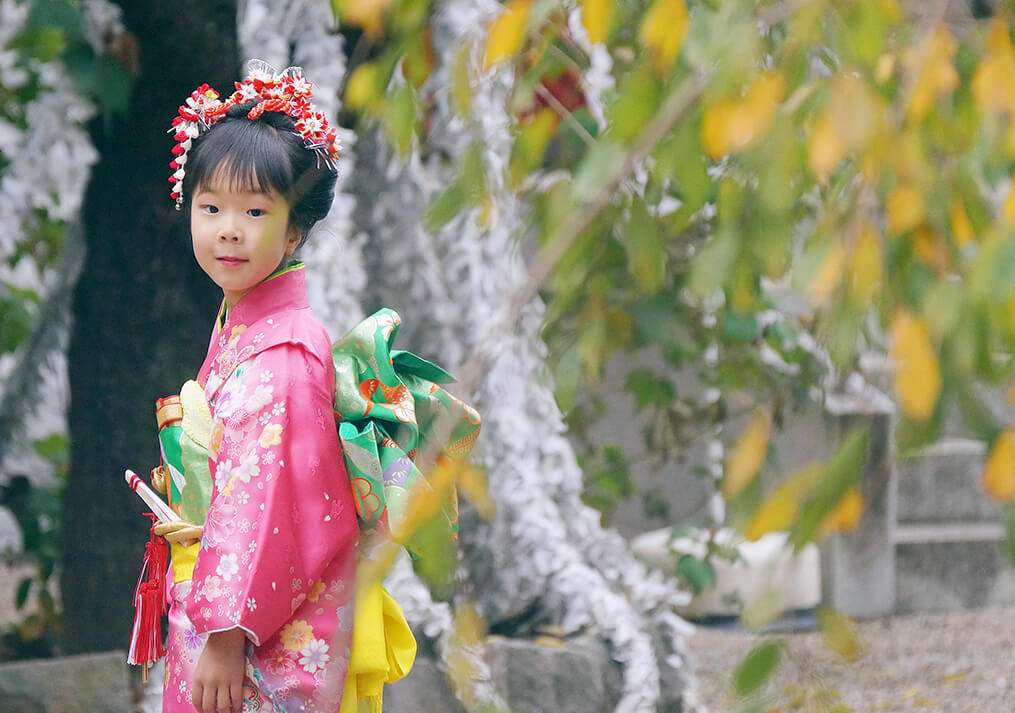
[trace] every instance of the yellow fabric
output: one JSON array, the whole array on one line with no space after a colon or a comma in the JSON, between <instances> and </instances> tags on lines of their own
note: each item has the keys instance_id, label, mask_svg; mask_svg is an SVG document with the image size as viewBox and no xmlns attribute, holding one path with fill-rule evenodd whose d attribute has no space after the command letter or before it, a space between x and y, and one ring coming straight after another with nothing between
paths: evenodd
<instances>
[{"instance_id":1,"label":"yellow fabric","mask_svg":"<svg viewBox=\"0 0 1015 713\"><path fill-rule=\"evenodd\" d=\"M196 561L200 545L198 541L186 547L179 543L171 543L171 562L174 583L178 583L191 580Z\"/></svg>"},{"instance_id":2,"label":"yellow fabric","mask_svg":"<svg viewBox=\"0 0 1015 713\"><path fill-rule=\"evenodd\" d=\"M400 607L391 595L377 582L358 591L355 606L349 669L339 713L357 713L361 711L382 713L383 684L399 680L409 673L414 662L417 648L416 641Z\"/></svg>"}]
</instances>

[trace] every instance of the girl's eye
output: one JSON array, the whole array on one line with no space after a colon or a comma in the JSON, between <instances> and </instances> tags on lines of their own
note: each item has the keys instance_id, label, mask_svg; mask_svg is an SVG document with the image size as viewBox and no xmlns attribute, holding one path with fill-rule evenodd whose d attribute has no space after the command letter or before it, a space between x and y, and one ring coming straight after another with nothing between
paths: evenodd
<instances>
[{"instance_id":1,"label":"girl's eye","mask_svg":"<svg viewBox=\"0 0 1015 713\"><path fill-rule=\"evenodd\" d=\"M252 217L259 217L265 214L265 210L258 208L254 208L247 211Z\"/></svg>"},{"instance_id":2,"label":"girl's eye","mask_svg":"<svg viewBox=\"0 0 1015 713\"><path fill-rule=\"evenodd\" d=\"M209 204L205 204L201 206L201 209L210 214L214 214L218 212L217 206Z\"/></svg>"}]
</instances>

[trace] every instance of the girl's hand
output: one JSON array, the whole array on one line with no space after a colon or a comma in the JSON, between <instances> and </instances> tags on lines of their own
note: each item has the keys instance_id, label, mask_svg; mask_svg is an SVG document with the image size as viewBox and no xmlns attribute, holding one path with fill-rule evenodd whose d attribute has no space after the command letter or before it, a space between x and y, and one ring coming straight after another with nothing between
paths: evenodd
<instances>
[{"instance_id":1,"label":"girl's hand","mask_svg":"<svg viewBox=\"0 0 1015 713\"><path fill-rule=\"evenodd\" d=\"M227 631L214 633L209 636L198 662L193 683L192 700L193 706L203 713L239 713L242 703L242 687L245 669L245 633L239 627Z\"/></svg>"}]
</instances>

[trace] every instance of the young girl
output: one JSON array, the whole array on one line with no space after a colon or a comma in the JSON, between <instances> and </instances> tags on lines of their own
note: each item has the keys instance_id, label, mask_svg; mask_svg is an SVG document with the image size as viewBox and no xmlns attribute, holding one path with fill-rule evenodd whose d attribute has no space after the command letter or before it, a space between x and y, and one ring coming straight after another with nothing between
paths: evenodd
<instances>
[{"instance_id":1,"label":"young girl","mask_svg":"<svg viewBox=\"0 0 1015 713\"><path fill-rule=\"evenodd\" d=\"M338 712L348 669L358 534L356 506L339 443L333 411L335 373L329 336L308 305L303 264L292 257L333 203L339 145L333 129L311 103L311 85L295 67L279 75L256 61L224 102L206 84L192 94L174 122L173 200L189 213L194 255L200 266L222 290L224 297L196 383L188 381L176 402L160 402L160 427L176 419L182 422L182 466L164 474L171 504L192 523L204 525L200 543L173 542L168 647L163 710L167 713L270 711Z\"/></svg>"}]
</instances>

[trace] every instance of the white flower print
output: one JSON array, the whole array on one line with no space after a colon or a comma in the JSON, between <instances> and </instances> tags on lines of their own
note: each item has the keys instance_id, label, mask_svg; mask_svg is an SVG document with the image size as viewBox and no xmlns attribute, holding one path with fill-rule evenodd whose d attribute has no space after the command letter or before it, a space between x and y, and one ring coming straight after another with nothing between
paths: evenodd
<instances>
[{"instance_id":1,"label":"white flower print","mask_svg":"<svg viewBox=\"0 0 1015 713\"><path fill-rule=\"evenodd\" d=\"M283 402L276 402L272 408L272 416L278 416L286 412L285 403Z\"/></svg>"},{"instance_id":2,"label":"white flower print","mask_svg":"<svg viewBox=\"0 0 1015 713\"><path fill-rule=\"evenodd\" d=\"M261 455L262 464L268 465L272 464L275 459L275 453L272 451L267 451Z\"/></svg>"},{"instance_id":3,"label":"white flower print","mask_svg":"<svg viewBox=\"0 0 1015 713\"><path fill-rule=\"evenodd\" d=\"M257 607L257 603L255 598L248 598L247 603L246 601L246 606L249 611L254 611Z\"/></svg>"},{"instance_id":4,"label":"white flower print","mask_svg":"<svg viewBox=\"0 0 1015 713\"><path fill-rule=\"evenodd\" d=\"M262 383L257 385L251 398L248 405L251 411L258 411L272 401L274 388L266 383Z\"/></svg>"},{"instance_id":5,"label":"white flower print","mask_svg":"<svg viewBox=\"0 0 1015 713\"><path fill-rule=\"evenodd\" d=\"M222 582L219 576L211 575L205 579L202 591L203 595L208 602L211 602L217 599L225 593L221 586Z\"/></svg>"},{"instance_id":6,"label":"white flower print","mask_svg":"<svg viewBox=\"0 0 1015 713\"><path fill-rule=\"evenodd\" d=\"M220 491L224 490L229 481L233 475L234 467L231 459L225 459L217 465L215 475L215 486Z\"/></svg>"},{"instance_id":7,"label":"white flower print","mask_svg":"<svg viewBox=\"0 0 1015 713\"><path fill-rule=\"evenodd\" d=\"M231 581L232 577L239 571L238 557L234 552L226 555L222 556L216 569L216 573L221 576L224 581Z\"/></svg>"},{"instance_id":8,"label":"white flower print","mask_svg":"<svg viewBox=\"0 0 1015 713\"><path fill-rule=\"evenodd\" d=\"M270 370L266 370L261 373L260 378L260 382L265 384L269 382L274 378L274 373Z\"/></svg>"},{"instance_id":9,"label":"white flower print","mask_svg":"<svg viewBox=\"0 0 1015 713\"><path fill-rule=\"evenodd\" d=\"M254 336L252 340L253 344L259 344L264 338L264 332L260 332Z\"/></svg>"},{"instance_id":10,"label":"white flower print","mask_svg":"<svg viewBox=\"0 0 1015 713\"><path fill-rule=\"evenodd\" d=\"M312 673L324 668L330 659L328 652L330 647L321 639L312 639L301 651L302 655L299 662L307 672Z\"/></svg>"},{"instance_id":11,"label":"white flower print","mask_svg":"<svg viewBox=\"0 0 1015 713\"><path fill-rule=\"evenodd\" d=\"M236 500L239 505L245 505L249 502L250 496L248 491L244 490L236 494Z\"/></svg>"},{"instance_id":12,"label":"white flower print","mask_svg":"<svg viewBox=\"0 0 1015 713\"><path fill-rule=\"evenodd\" d=\"M260 461L260 457L256 450L250 450L238 466L234 469L233 473L237 478L245 483L249 483L252 477L260 475L260 469L258 466Z\"/></svg>"}]
</instances>

